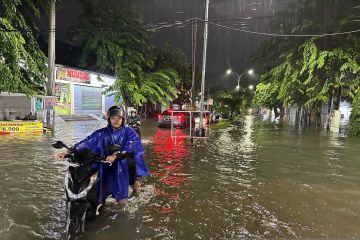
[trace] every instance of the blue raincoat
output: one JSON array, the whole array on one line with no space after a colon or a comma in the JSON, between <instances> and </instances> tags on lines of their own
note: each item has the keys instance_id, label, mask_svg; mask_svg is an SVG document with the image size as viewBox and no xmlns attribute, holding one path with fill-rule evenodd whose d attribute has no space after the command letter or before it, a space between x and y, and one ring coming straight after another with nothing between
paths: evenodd
<instances>
[{"instance_id":1,"label":"blue raincoat","mask_svg":"<svg viewBox=\"0 0 360 240\"><path fill-rule=\"evenodd\" d=\"M144 149L140 139L134 130L128 126L124 125L118 129L113 129L110 125L96 131L86 138L75 145L75 149L78 151L88 149L94 153L104 157L108 156L107 147L115 144L120 146L122 151L134 154L134 159L136 166L136 170L137 176L146 176L148 172L143 156ZM128 170L128 159L115 161L112 166L105 164L96 164L99 171L100 184L99 193L99 203L101 203L106 195L111 194L117 201L128 198L129 175Z\"/></svg>"}]
</instances>

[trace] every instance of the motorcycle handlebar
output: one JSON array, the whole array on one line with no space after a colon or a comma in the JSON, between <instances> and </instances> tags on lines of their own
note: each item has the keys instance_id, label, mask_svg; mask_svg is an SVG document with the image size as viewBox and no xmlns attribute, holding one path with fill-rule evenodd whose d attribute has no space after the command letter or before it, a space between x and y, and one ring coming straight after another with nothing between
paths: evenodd
<instances>
[{"instance_id":1,"label":"motorcycle handlebar","mask_svg":"<svg viewBox=\"0 0 360 240\"><path fill-rule=\"evenodd\" d=\"M112 166L112 162L106 161L106 157L96 157L98 158L94 161L89 161L88 163L84 163L82 164L77 162L76 164L79 164L79 166L91 163L93 162L105 164L109 164L109 166ZM68 162L71 163L75 163L71 160L75 160L74 159L75 148L71 147L70 148L66 148L68 149L68 153L64 155L64 158L69 159ZM132 157L132 153L118 151L118 152L115 153L117 157L117 160L123 160L128 157Z\"/></svg>"}]
</instances>

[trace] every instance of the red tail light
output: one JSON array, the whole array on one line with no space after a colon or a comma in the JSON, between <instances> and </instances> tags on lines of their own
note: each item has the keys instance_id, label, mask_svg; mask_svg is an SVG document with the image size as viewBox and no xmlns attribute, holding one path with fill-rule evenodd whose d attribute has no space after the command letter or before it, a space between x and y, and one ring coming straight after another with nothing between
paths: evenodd
<instances>
[{"instance_id":1,"label":"red tail light","mask_svg":"<svg viewBox=\"0 0 360 240\"><path fill-rule=\"evenodd\" d=\"M159 121L162 117L162 115L158 115L158 116Z\"/></svg>"},{"instance_id":2,"label":"red tail light","mask_svg":"<svg viewBox=\"0 0 360 240\"><path fill-rule=\"evenodd\" d=\"M177 118L181 120L183 118L181 116L177 116L179 117Z\"/></svg>"}]
</instances>

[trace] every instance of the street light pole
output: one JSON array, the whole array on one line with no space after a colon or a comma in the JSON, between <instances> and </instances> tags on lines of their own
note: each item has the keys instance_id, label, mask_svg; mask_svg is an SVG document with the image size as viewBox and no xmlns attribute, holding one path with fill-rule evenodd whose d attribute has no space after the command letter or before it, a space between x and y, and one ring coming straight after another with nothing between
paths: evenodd
<instances>
[{"instance_id":1,"label":"street light pole","mask_svg":"<svg viewBox=\"0 0 360 240\"><path fill-rule=\"evenodd\" d=\"M191 93L190 91L191 97L191 108L194 108L195 104L195 83L196 65L196 52L197 28L197 21L198 20L194 19L192 21L192 78Z\"/></svg>"},{"instance_id":2,"label":"street light pole","mask_svg":"<svg viewBox=\"0 0 360 240\"><path fill-rule=\"evenodd\" d=\"M241 88L240 87L240 82L241 78L245 73L246 72L243 73L239 76L236 72L232 72L234 76L237 81L237 87Z\"/></svg>"},{"instance_id":3,"label":"street light pole","mask_svg":"<svg viewBox=\"0 0 360 240\"><path fill-rule=\"evenodd\" d=\"M243 72L243 73L239 75L239 74L235 72L230 69L227 70L227 74L228 74L232 73L234 78L236 79L237 83L237 88L240 89L240 81L242 76L246 73L250 75L253 75L254 72L253 69L248 70L247 72Z\"/></svg>"}]
</instances>

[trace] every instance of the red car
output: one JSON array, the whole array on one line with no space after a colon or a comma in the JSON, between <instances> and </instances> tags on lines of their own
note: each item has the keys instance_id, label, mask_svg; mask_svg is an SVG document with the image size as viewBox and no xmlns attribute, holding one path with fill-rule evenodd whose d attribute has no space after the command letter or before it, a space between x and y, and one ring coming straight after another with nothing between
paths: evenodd
<instances>
[{"instance_id":1,"label":"red car","mask_svg":"<svg viewBox=\"0 0 360 240\"><path fill-rule=\"evenodd\" d=\"M187 126L189 122L189 118L187 113L179 112L173 112L173 118L172 115L172 110L165 110L162 114L158 116L158 127L164 127L171 128L171 122L173 122L173 127L176 128L183 128Z\"/></svg>"}]
</instances>

